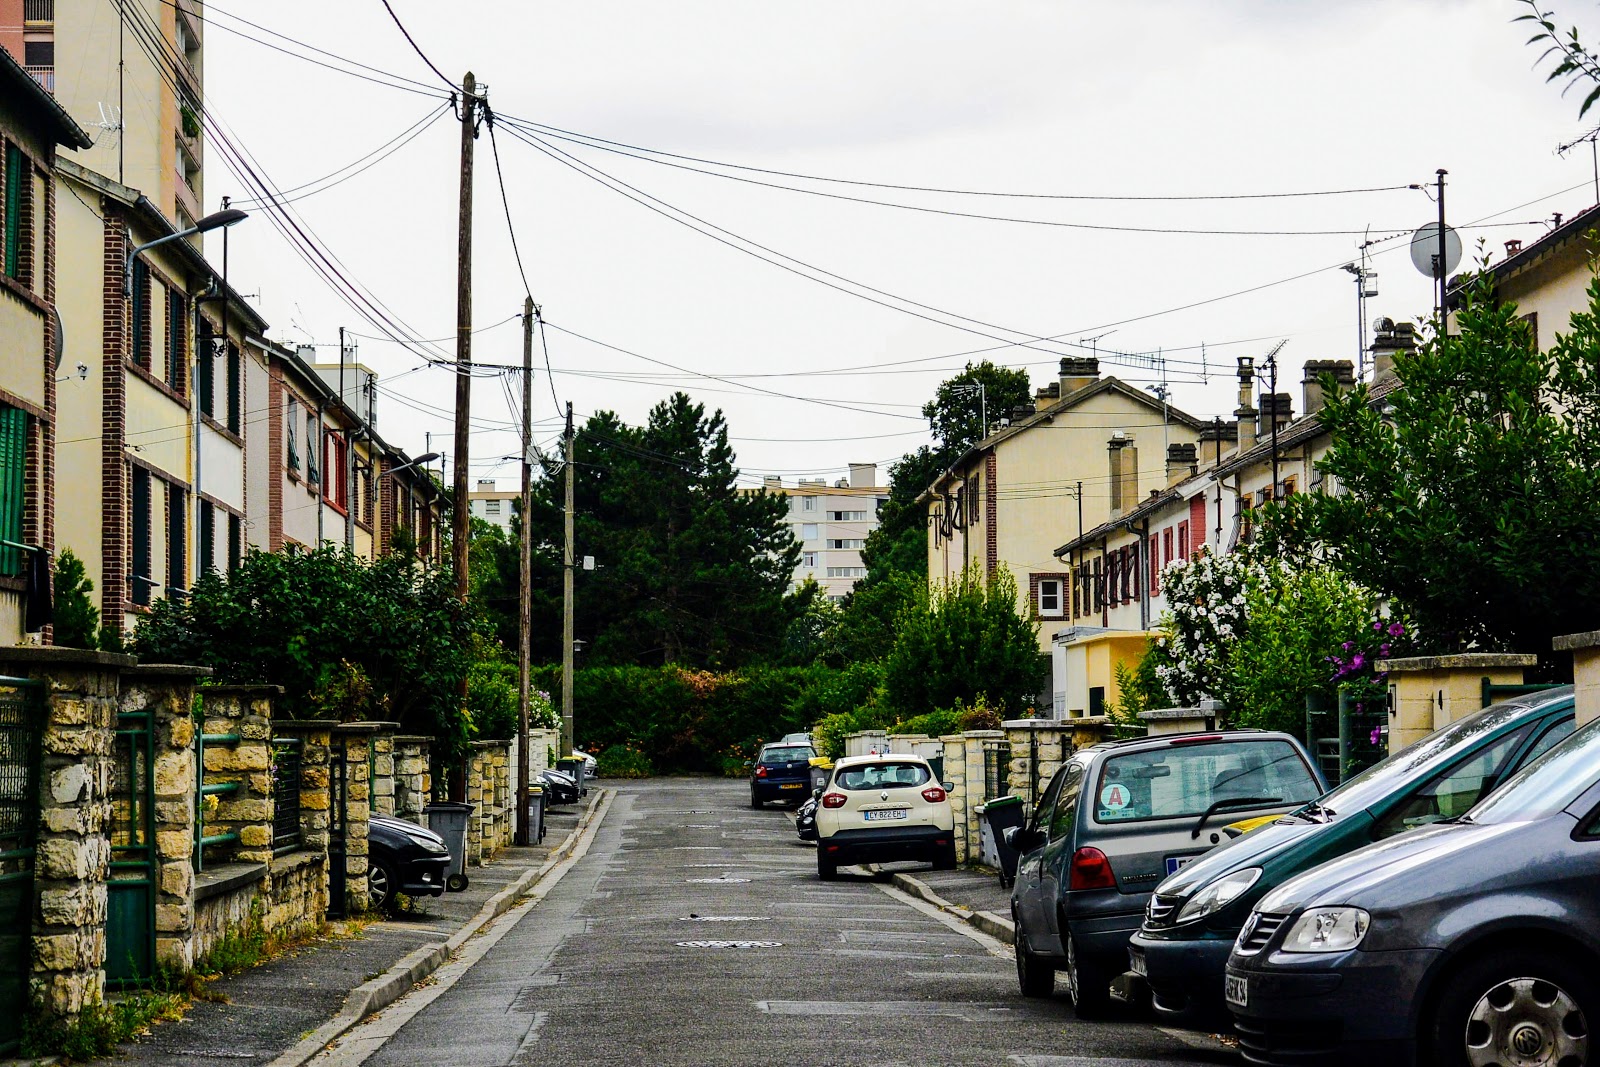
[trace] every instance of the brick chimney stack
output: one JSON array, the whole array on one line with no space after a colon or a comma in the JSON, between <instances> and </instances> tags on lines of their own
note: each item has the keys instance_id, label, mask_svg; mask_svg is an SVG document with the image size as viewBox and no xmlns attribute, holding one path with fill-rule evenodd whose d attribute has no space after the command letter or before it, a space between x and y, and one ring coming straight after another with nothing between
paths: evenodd
<instances>
[{"instance_id":1,"label":"brick chimney stack","mask_svg":"<svg viewBox=\"0 0 1600 1067\"><path fill-rule=\"evenodd\" d=\"M1258 413L1254 403L1254 377L1255 373L1253 357L1241 356L1237 361L1238 392L1239 404L1234 413L1237 421L1238 449L1241 454L1254 446L1256 439L1256 421Z\"/></svg>"}]
</instances>

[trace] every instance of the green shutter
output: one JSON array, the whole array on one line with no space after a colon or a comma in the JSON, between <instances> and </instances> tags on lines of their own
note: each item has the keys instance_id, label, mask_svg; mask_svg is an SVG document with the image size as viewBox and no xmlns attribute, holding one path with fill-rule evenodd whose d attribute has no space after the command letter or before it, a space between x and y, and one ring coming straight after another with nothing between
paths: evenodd
<instances>
[{"instance_id":1,"label":"green shutter","mask_svg":"<svg viewBox=\"0 0 1600 1067\"><path fill-rule=\"evenodd\" d=\"M28 418L26 412L0 403L0 540L21 543L25 502L25 473ZM21 572L22 556L19 550L0 544L0 575L15 575Z\"/></svg>"},{"instance_id":2,"label":"green shutter","mask_svg":"<svg viewBox=\"0 0 1600 1067\"><path fill-rule=\"evenodd\" d=\"M22 221L21 213L23 167L20 149L15 145L7 144L4 163L4 271L7 277L20 278Z\"/></svg>"},{"instance_id":3,"label":"green shutter","mask_svg":"<svg viewBox=\"0 0 1600 1067\"><path fill-rule=\"evenodd\" d=\"M132 469L131 486L131 572L129 578L129 598L133 604L149 605L151 597L151 583L150 578L152 550L151 523L151 478L148 471L140 467Z\"/></svg>"}]
</instances>

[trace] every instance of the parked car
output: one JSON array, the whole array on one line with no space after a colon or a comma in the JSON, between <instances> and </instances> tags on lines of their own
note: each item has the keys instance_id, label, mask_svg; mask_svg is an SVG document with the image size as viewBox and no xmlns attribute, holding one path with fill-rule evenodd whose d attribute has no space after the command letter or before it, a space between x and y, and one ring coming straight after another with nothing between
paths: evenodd
<instances>
[{"instance_id":1,"label":"parked car","mask_svg":"<svg viewBox=\"0 0 1600 1067\"><path fill-rule=\"evenodd\" d=\"M1048 996L1054 989L1056 970L1066 971L1069 993L1080 1016L1093 1016L1108 1007L1110 980L1126 968L1128 938L1139 926L1150 891L1160 881L1221 840L1222 823L1240 816L1294 810L1324 791L1325 784L1299 742L1287 734L1246 730L1199 734L1161 735L1093 746L1076 752L1049 781L1027 823L1004 830L1004 837L1020 854L1011 903L1019 987L1024 997Z\"/></svg>"},{"instance_id":2,"label":"parked car","mask_svg":"<svg viewBox=\"0 0 1600 1067\"><path fill-rule=\"evenodd\" d=\"M452 861L442 837L425 827L385 815L372 814L369 818L368 851L369 859L368 881L371 904L376 909L393 910L397 892L413 897L442 895Z\"/></svg>"},{"instance_id":3,"label":"parked car","mask_svg":"<svg viewBox=\"0 0 1600 1067\"><path fill-rule=\"evenodd\" d=\"M818 837L816 822L816 814L820 799L819 795L814 795L802 803L796 811L796 832L801 841L816 841Z\"/></svg>"},{"instance_id":4,"label":"parked car","mask_svg":"<svg viewBox=\"0 0 1600 1067\"><path fill-rule=\"evenodd\" d=\"M544 785L549 804L556 805L577 803L581 796L580 789L572 776L553 768L540 772L538 776Z\"/></svg>"},{"instance_id":5,"label":"parked car","mask_svg":"<svg viewBox=\"0 0 1600 1067\"><path fill-rule=\"evenodd\" d=\"M1600 790L1600 725L1597 720L1531 762L1476 806L1451 820L1372 844L1287 881L1262 900L1245 923L1226 968L1226 988L1245 1057L1256 1064L1380 1062L1384 1058L1454 1067L1461 1064L1548 1067L1594 1063L1600 1054L1594 1035L1600 1027Z\"/></svg>"},{"instance_id":6,"label":"parked car","mask_svg":"<svg viewBox=\"0 0 1600 1067\"><path fill-rule=\"evenodd\" d=\"M816 815L818 878L833 880L840 865L901 860L930 862L938 869L953 869L956 864L954 816L945 787L935 779L928 761L913 755L851 756L837 761L828 784L821 790Z\"/></svg>"},{"instance_id":7,"label":"parked car","mask_svg":"<svg viewBox=\"0 0 1600 1067\"><path fill-rule=\"evenodd\" d=\"M785 734L780 740L780 743L787 744L800 744L810 747L814 747L811 734L807 732Z\"/></svg>"},{"instance_id":8,"label":"parked car","mask_svg":"<svg viewBox=\"0 0 1600 1067\"><path fill-rule=\"evenodd\" d=\"M1573 694L1569 686L1491 706L1447 726L1383 760L1302 809L1216 849L1162 881L1150 899L1142 927L1129 942L1131 969L1148 981L1156 1011L1173 1022L1211 1029L1230 1021L1223 999L1223 974L1233 942L1257 901L1289 878L1327 860L1411 828L1459 815L1520 767L1573 732Z\"/></svg>"},{"instance_id":9,"label":"parked car","mask_svg":"<svg viewBox=\"0 0 1600 1067\"><path fill-rule=\"evenodd\" d=\"M750 803L752 808L759 809L768 801L777 799L797 806L810 792L810 761L816 754L809 745L776 743L763 746L756 759L750 764Z\"/></svg>"}]
</instances>

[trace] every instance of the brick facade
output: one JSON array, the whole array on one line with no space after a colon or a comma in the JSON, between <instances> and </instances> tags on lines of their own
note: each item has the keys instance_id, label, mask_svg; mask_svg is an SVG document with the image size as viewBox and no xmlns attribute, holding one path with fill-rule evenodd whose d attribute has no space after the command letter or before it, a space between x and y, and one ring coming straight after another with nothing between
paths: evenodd
<instances>
[{"instance_id":1,"label":"brick facade","mask_svg":"<svg viewBox=\"0 0 1600 1067\"><path fill-rule=\"evenodd\" d=\"M997 477L997 454L991 447L985 456L984 478L985 574L991 577L995 574L998 564L998 513L999 507Z\"/></svg>"},{"instance_id":2,"label":"brick facade","mask_svg":"<svg viewBox=\"0 0 1600 1067\"><path fill-rule=\"evenodd\" d=\"M102 603L102 624L119 630L131 602L128 580L128 466L125 456L125 417L128 308L121 289L127 245L127 224L121 205L109 197L102 197L101 208L105 220L103 263L103 333L101 351L101 425Z\"/></svg>"}]
</instances>

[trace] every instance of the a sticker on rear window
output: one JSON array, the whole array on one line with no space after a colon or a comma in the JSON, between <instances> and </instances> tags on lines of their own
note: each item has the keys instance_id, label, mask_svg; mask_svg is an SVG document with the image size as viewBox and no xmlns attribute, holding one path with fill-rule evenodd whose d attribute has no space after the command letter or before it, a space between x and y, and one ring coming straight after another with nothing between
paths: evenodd
<instances>
[{"instance_id":1,"label":"a sticker on rear window","mask_svg":"<svg viewBox=\"0 0 1600 1067\"><path fill-rule=\"evenodd\" d=\"M1115 813L1112 817L1118 817L1123 810L1130 806L1132 798L1129 790L1124 784L1112 783L1104 786L1101 791L1100 798L1102 808Z\"/></svg>"}]
</instances>

